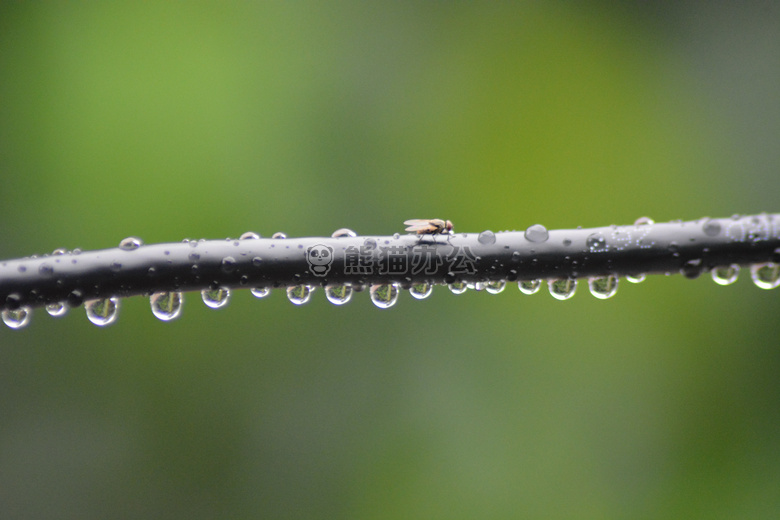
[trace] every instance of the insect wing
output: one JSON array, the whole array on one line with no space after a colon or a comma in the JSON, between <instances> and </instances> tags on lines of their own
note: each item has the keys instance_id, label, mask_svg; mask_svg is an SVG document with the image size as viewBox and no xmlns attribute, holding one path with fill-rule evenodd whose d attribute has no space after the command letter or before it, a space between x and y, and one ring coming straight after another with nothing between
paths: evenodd
<instances>
[{"instance_id":1,"label":"insect wing","mask_svg":"<svg viewBox=\"0 0 780 520\"><path fill-rule=\"evenodd\" d=\"M408 226L404 231L412 232L416 232L421 234L428 233L435 231L437 228L431 224L431 221L426 219L412 219L404 222L404 224Z\"/></svg>"}]
</instances>

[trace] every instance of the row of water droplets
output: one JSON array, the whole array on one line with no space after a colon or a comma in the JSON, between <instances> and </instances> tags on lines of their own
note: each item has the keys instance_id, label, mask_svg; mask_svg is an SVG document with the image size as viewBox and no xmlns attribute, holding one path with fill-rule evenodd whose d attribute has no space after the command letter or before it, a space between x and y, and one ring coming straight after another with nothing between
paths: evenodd
<instances>
[{"instance_id":1,"label":"row of water droplets","mask_svg":"<svg viewBox=\"0 0 780 520\"><path fill-rule=\"evenodd\" d=\"M149 297L153 315L163 321L174 320L181 315L184 298L181 292L156 292ZM84 306L89 321L98 326L106 326L116 322L121 301L116 297L84 301ZM780 264L768 262L751 266L751 278L756 286L763 289L772 289L780 286ZM395 305L400 295L400 285L396 283L371 285L369 293L372 301L379 308L388 308ZM617 294L618 277L614 275L588 278L589 289L594 298L607 299ZM483 282L456 282L447 285L453 294L462 294L469 289L496 294L500 293L506 288L506 280ZM574 296L577 286L577 279L572 278L548 279L548 290L555 299L566 300ZM329 285L325 287L326 299L336 305L344 305L350 301L354 291L363 291L363 286L341 285ZM228 305L231 293L228 288L215 287L202 290L201 297L205 305L214 310ZM14 310L4 310L1 317L4 323L12 329L22 328L29 324L32 310L24 306ZM737 280L740 268L736 263L726 266L718 266L711 270L712 279L720 285L730 285ZM302 305L309 302L316 287L308 285L298 285L286 288L287 297L293 304ZM409 293L416 299L425 299L432 294L434 283L420 282L409 286ZM544 226L537 224L526 229L525 238L532 242L545 242L550 234ZM518 281L518 289L526 295L536 294L541 288L542 280ZM45 309L50 316L59 317L65 315L69 308L65 303L59 302L46 305ZM128 251L136 250L144 244L139 238L129 237L120 241L119 248ZM704 231L709 237L720 232L720 225L713 221L705 221ZM480 243L489 244L496 242L495 233L485 230L477 236ZM250 288L251 295L262 299L272 292L269 287ZM356 237L356 233L348 229L339 229L331 237ZM645 274L627 275L628 282L639 283L645 279ZM239 238L243 240L261 238L257 233L247 232ZM653 224L651 219L643 217L634 222L637 226ZM278 232L271 236L276 239L288 238L284 233ZM67 252L63 249L56 249L52 255L61 255ZM589 247L599 247L596 243L589 239ZM73 250L74 255L81 251Z\"/></svg>"}]
</instances>

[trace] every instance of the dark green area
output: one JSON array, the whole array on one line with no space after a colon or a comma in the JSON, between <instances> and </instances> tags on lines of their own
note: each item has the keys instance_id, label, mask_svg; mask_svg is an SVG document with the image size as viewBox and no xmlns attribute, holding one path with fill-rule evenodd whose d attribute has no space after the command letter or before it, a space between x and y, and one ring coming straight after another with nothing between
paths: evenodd
<instances>
[{"instance_id":1,"label":"dark green area","mask_svg":"<svg viewBox=\"0 0 780 520\"><path fill-rule=\"evenodd\" d=\"M660 221L778 210L780 12L775 8L683 7L642 4L488 3L3 2L0 6L0 259L47 253L58 247L105 248L132 234L149 243L283 231L292 236L325 235L344 226L366 234L392 234L409 218L450 218L458 231L521 229L537 222L551 228L628 224L644 214ZM736 285L720 288L708 278L652 277L638 286L622 281L614 299L597 301L582 284L573 300L557 302L546 292L526 297L512 284L499 296L470 291L459 297L440 287L424 302L403 294L396 307L379 311L364 292L343 308L329 305L320 289L306 306L293 307L279 291L261 301L240 290L225 309L211 310L189 293L180 320L164 324L153 317L144 298L124 300L118 322L102 330L89 324L80 308L57 320L38 310L25 330L0 329L0 515L4 518L776 518L780 510L780 367L778 292L757 289L744 271Z\"/></svg>"}]
</instances>

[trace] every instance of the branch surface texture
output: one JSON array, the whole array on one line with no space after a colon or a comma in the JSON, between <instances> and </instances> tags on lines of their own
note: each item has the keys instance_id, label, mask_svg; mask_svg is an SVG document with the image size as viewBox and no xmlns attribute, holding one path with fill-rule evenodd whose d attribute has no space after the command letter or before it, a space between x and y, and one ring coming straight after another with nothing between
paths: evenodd
<instances>
[{"instance_id":1,"label":"branch surface texture","mask_svg":"<svg viewBox=\"0 0 780 520\"><path fill-rule=\"evenodd\" d=\"M552 295L562 300L572 296L578 279L586 278L595 297L608 297L615 293L619 276L638 282L646 275L680 273L692 279L709 270L717 283L727 284L735 281L740 266L750 266L754 282L761 288L775 288L780 282L780 213L657 223L643 217L631 225L578 229L548 230L537 223L524 231L380 236L357 236L349 230L339 230L331 237L286 238L281 232L268 239L246 232L240 239L201 240L145 245L135 238L124 239L118 248L90 251L56 251L52 254L0 261L0 305L5 323L12 327L28 320L31 307L46 306L51 315L86 303L88 315L95 323L115 316L119 298L137 295L152 295L152 309L161 320L177 317L183 291L201 291L205 304L216 307L227 301L230 289L249 288L260 298L274 288L286 288L292 303L306 303L314 287L324 286L329 300L336 304L348 302L352 292L370 286L372 301L380 307L393 305L400 289L409 289L417 299L427 296L434 285L447 283L454 292L463 292L467 287L499 293L507 282L519 282L522 292L536 292L542 280L547 280Z\"/></svg>"}]
</instances>

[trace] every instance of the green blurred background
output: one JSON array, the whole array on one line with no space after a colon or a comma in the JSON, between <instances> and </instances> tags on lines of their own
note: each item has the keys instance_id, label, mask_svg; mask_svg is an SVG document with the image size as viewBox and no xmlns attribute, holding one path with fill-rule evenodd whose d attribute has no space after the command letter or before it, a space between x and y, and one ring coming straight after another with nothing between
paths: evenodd
<instances>
[{"instance_id":1,"label":"green blurred background","mask_svg":"<svg viewBox=\"0 0 780 520\"><path fill-rule=\"evenodd\" d=\"M368 234L392 234L409 218L451 218L457 231L520 229L537 222L551 228L628 224L644 214L660 221L778 210L780 9L776 6L639 3L2 2L0 11L0 259L45 253L59 247L106 248L133 234L149 243L283 231L292 236L326 235L343 226ZM209 310L191 293L178 322L158 322L143 297L125 300L117 323L102 330L89 324L80 308L57 320L38 310L27 330L0 329L0 518L776 518L780 511L780 366L778 292L759 290L744 272L735 286L718 287L708 278L652 277L638 286L623 282L615 299L596 301L583 286L570 301L521 294L513 284L499 296L470 291L460 297L440 288L425 302L404 295L393 309L378 310L363 293L342 309L328 304L320 290L306 307L295 307L278 291L262 302L239 290L225 310Z\"/></svg>"}]
</instances>

